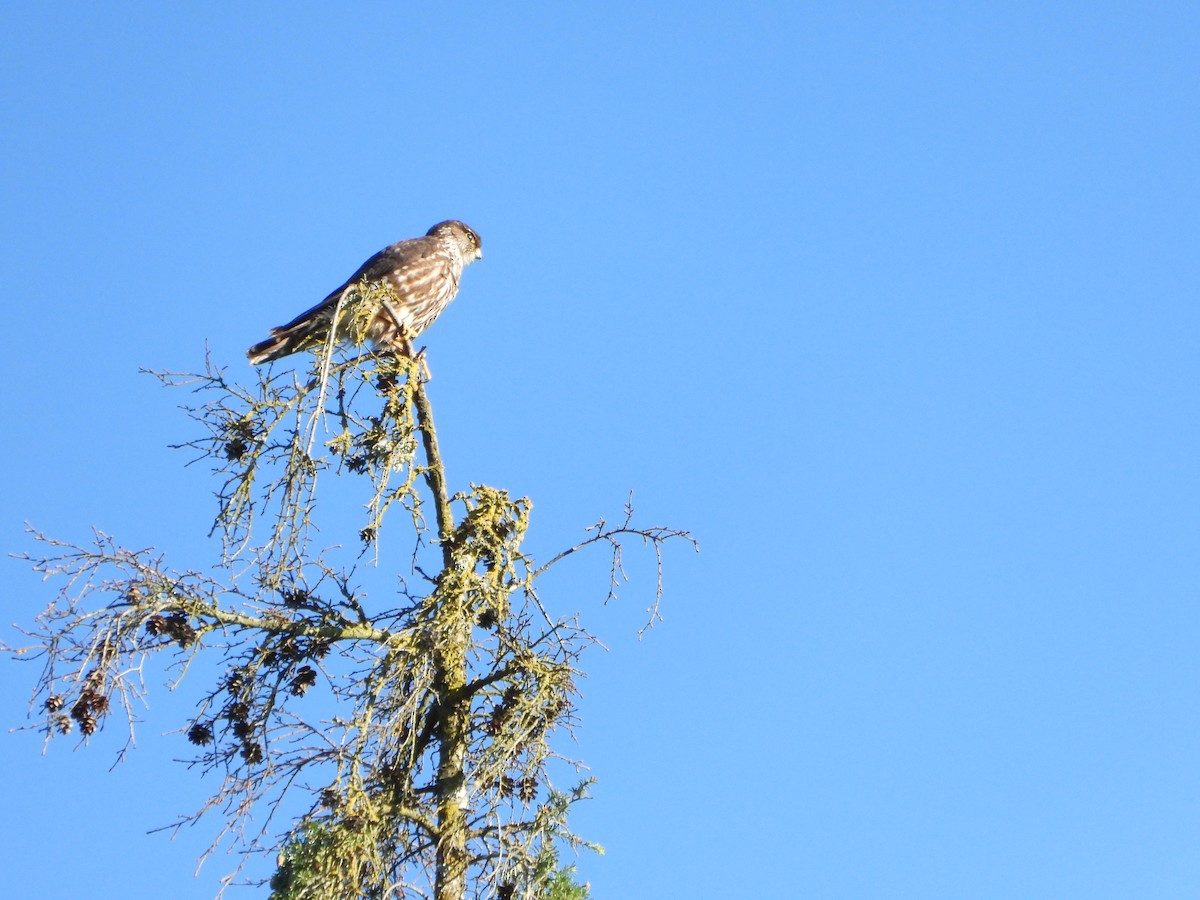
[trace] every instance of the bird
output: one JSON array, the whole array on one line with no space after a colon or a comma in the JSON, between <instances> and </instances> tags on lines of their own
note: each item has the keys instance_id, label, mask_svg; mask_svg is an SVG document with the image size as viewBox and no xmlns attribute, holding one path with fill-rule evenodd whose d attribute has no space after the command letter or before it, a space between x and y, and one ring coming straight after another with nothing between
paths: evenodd
<instances>
[{"instance_id":1,"label":"bird","mask_svg":"<svg viewBox=\"0 0 1200 900\"><path fill-rule=\"evenodd\" d=\"M373 255L345 282L316 305L284 325L270 329L271 336L246 350L251 365L268 363L297 352L324 345L329 339L330 326L335 326L334 339L360 344L369 340L377 349L407 349L410 341L422 333L455 298L464 267L483 256L479 234L459 220L447 220L432 226L424 236L400 241ZM379 293L358 287L365 282L385 285L394 296L394 301Z\"/></svg>"}]
</instances>

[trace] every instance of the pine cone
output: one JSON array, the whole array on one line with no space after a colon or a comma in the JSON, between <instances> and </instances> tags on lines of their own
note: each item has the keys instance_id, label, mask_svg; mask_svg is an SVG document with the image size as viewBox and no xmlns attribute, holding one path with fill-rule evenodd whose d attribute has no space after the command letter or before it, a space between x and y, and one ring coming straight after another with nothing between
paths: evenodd
<instances>
[{"instance_id":1,"label":"pine cone","mask_svg":"<svg viewBox=\"0 0 1200 900\"><path fill-rule=\"evenodd\" d=\"M226 711L226 715L229 719L237 721L244 721L248 718L250 710L248 705L242 702L238 702L230 705Z\"/></svg>"},{"instance_id":2,"label":"pine cone","mask_svg":"<svg viewBox=\"0 0 1200 900\"><path fill-rule=\"evenodd\" d=\"M308 591L301 588L285 590L281 592L286 607L294 609L299 608L308 603L310 599L310 595Z\"/></svg>"},{"instance_id":3,"label":"pine cone","mask_svg":"<svg viewBox=\"0 0 1200 900\"><path fill-rule=\"evenodd\" d=\"M181 613L173 613L165 620L165 627L166 633L182 647L186 648L195 640L196 631L189 623L185 614Z\"/></svg>"},{"instance_id":4,"label":"pine cone","mask_svg":"<svg viewBox=\"0 0 1200 900\"><path fill-rule=\"evenodd\" d=\"M77 721L81 722L90 715L89 706L89 699L88 695L90 692L85 691L73 705L70 712L70 716Z\"/></svg>"},{"instance_id":5,"label":"pine cone","mask_svg":"<svg viewBox=\"0 0 1200 900\"><path fill-rule=\"evenodd\" d=\"M187 734L188 739L192 744L203 746L213 741L213 732L211 724L195 723L189 730Z\"/></svg>"},{"instance_id":6,"label":"pine cone","mask_svg":"<svg viewBox=\"0 0 1200 900\"><path fill-rule=\"evenodd\" d=\"M311 686L315 684L317 676L315 669L307 665L300 668L291 683L291 693L296 696L302 696L307 690Z\"/></svg>"},{"instance_id":7,"label":"pine cone","mask_svg":"<svg viewBox=\"0 0 1200 900\"><path fill-rule=\"evenodd\" d=\"M328 787L323 789L320 795L320 801L323 806L327 808L334 809L341 805L342 798L339 792L333 787Z\"/></svg>"},{"instance_id":8,"label":"pine cone","mask_svg":"<svg viewBox=\"0 0 1200 900\"><path fill-rule=\"evenodd\" d=\"M297 660L303 655L298 643L295 638L289 636L280 642L278 649L280 654L284 660L289 662Z\"/></svg>"}]
</instances>

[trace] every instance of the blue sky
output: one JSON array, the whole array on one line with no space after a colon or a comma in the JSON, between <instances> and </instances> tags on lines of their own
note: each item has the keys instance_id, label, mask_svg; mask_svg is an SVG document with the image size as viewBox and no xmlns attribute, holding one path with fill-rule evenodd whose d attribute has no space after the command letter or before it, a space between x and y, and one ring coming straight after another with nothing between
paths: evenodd
<instances>
[{"instance_id":1,"label":"blue sky","mask_svg":"<svg viewBox=\"0 0 1200 900\"><path fill-rule=\"evenodd\" d=\"M165 445L193 434L176 397L136 370L200 368L205 350L247 379L243 348L329 292L375 250L453 216L481 233L486 258L467 272L459 299L427 334L431 388L452 483L486 482L535 500L530 549L545 559L599 516L616 517L630 489L645 520L692 529L704 551L668 554L663 625L636 641L652 570L642 558L618 604L603 608L604 560L583 560L546 597L562 613L580 609L612 650L591 656L577 749L600 782L575 824L609 852L580 862L598 897L1188 898L1200 894L1200 602L1199 356L1200 10L1193 4L614 3L601 4L7 4L0 10L2 275L7 291L3 547L24 550L23 520L64 539L85 539L93 525L191 567L209 559L210 480ZM19 733L0 739L7 823L0 858L12 896L210 897L227 859L190 876L210 833L144 834L199 804L205 787L171 758L186 753L174 728L191 701L155 689L137 754L110 774L115 735L78 754ZM0 566L7 621L28 622L51 595L19 563ZM4 722L20 724L32 668L3 664Z\"/></svg>"}]
</instances>

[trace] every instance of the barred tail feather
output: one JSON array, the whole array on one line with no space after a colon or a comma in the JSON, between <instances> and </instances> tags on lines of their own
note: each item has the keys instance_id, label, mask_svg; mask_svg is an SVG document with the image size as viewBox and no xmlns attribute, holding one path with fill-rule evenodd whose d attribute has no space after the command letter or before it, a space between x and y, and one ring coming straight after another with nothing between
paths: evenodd
<instances>
[{"instance_id":1,"label":"barred tail feather","mask_svg":"<svg viewBox=\"0 0 1200 900\"><path fill-rule=\"evenodd\" d=\"M247 357L253 366L273 361L296 352L310 345L312 336L328 323L311 319L306 321L271 329L271 337L247 349Z\"/></svg>"}]
</instances>

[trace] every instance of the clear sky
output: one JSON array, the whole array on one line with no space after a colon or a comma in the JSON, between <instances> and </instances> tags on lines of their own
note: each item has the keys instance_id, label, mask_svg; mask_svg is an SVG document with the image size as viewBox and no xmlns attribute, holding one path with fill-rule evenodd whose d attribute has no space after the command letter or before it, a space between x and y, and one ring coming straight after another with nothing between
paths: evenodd
<instances>
[{"instance_id":1,"label":"clear sky","mask_svg":"<svg viewBox=\"0 0 1200 900\"><path fill-rule=\"evenodd\" d=\"M182 569L209 560L210 479L165 446L194 434L173 395L137 369L202 367L205 347L237 377L250 378L243 348L325 295L379 247L458 217L481 233L486 257L466 273L458 300L426 335L435 404L452 485L483 481L535 500L530 549L544 559L600 516L616 517L630 488L644 520L693 529L703 549L668 554L663 623L639 643L634 636L652 589L644 559L618 604L603 608L603 560L584 561L546 594L556 611L580 610L612 650L591 655L577 749L600 781L575 824L609 853L580 861L597 897L1106 898L1200 896L1200 312L1200 7L1193 3L94 3L65 2L0 7L0 205L6 309L3 549L28 549L21 522L80 541L94 524L132 545L158 545ZM5 811L0 863L10 897L208 898L229 860L218 857L192 878L204 826L172 840L145 832L198 805L205 787L172 758L187 755L176 728L195 695L155 689L137 753L110 774L116 735L104 733L86 753L59 742L44 759L34 735L0 735ZM28 622L52 593L14 561L0 567L6 621ZM0 663L4 723L20 724L33 667Z\"/></svg>"}]
</instances>

